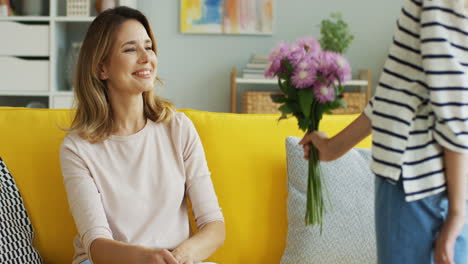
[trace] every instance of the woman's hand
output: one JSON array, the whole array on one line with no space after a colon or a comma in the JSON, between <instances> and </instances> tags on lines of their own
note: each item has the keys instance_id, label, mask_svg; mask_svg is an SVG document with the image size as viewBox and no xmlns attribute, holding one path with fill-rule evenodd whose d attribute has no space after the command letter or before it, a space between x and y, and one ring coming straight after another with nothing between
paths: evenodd
<instances>
[{"instance_id":1,"label":"woman's hand","mask_svg":"<svg viewBox=\"0 0 468 264\"><path fill-rule=\"evenodd\" d=\"M139 256L140 256L139 261L137 261L137 263L146 264L182 264L176 258L169 250L165 249L148 249L144 248Z\"/></svg>"},{"instance_id":2,"label":"woman's hand","mask_svg":"<svg viewBox=\"0 0 468 264\"><path fill-rule=\"evenodd\" d=\"M304 151L304 159L308 160L311 147L310 144L312 144L316 147L319 152L319 159L322 161L332 161L338 158L338 152L331 147L330 140L325 133L315 131L305 135L299 143L303 147Z\"/></svg>"},{"instance_id":3,"label":"woman's hand","mask_svg":"<svg viewBox=\"0 0 468 264\"><path fill-rule=\"evenodd\" d=\"M132 245L110 239L98 238L93 241L90 248L90 253L94 263L127 263L150 264L179 264L175 257L171 253L169 250L163 249L151 249L140 246Z\"/></svg>"},{"instance_id":4,"label":"woman's hand","mask_svg":"<svg viewBox=\"0 0 468 264\"><path fill-rule=\"evenodd\" d=\"M183 242L172 251L172 255L175 257L179 264L192 264L206 259L212 255L224 242L225 236L225 229L224 222L218 221L214 221L206 224L194 235L188 239Z\"/></svg>"},{"instance_id":5,"label":"woman's hand","mask_svg":"<svg viewBox=\"0 0 468 264\"><path fill-rule=\"evenodd\" d=\"M463 227L466 219L462 216L458 217L449 215L440 232L438 236L435 241L434 258L435 264L455 264L454 259L454 252L455 242Z\"/></svg>"},{"instance_id":6,"label":"woman's hand","mask_svg":"<svg viewBox=\"0 0 468 264\"><path fill-rule=\"evenodd\" d=\"M175 249L172 252L173 255L178 262L178 264L192 264L194 263L194 259L193 255L189 249L179 247Z\"/></svg>"}]
</instances>

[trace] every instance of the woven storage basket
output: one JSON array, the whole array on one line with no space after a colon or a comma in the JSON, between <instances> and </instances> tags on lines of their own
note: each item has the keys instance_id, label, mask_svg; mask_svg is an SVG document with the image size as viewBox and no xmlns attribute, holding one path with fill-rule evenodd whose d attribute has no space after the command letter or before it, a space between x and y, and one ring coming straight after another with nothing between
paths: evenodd
<instances>
[{"instance_id":1,"label":"woven storage basket","mask_svg":"<svg viewBox=\"0 0 468 264\"><path fill-rule=\"evenodd\" d=\"M279 95L283 94L281 92L261 91L247 91L243 93L242 107L243 113L262 114L278 114L282 113L278 109L281 104L272 102L271 95L275 94ZM341 107L332 111L333 114L355 114L363 112L364 109L367 103L366 100L367 97L365 93L355 92L343 92L343 98L344 102L349 106L346 108Z\"/></svg>"},{"instance_id":2,"label":"woven storage basket","mask_svg":"<svg viewBox=\"0 0 468 264\"><path fill-rule=\"evenodd\" d=\"M341 107L336 109L331 112L334 114L357 114L363 112L365 107L367 103L367 97L365 93L355 92L345 92L344 91L342 100L347 104L347 108Z\"/></svg>"},{"instance_id":3,"label":"woven storage basket","mask_svg":"<svg viewBox=\"0 0 468 264\"><path fill-rule=\"evenodd\" d=\"M67 16L90 16L90 0L67 0Z\"/></svg>"},{"instance_id":4,"label":"woven storage basket","mask_svg":"<svg viewBox=\"0 0 468 264\"><path fill-rule=\"evenodd\" d=\"M243 94L242 107L243 113L260 114L279 114L280 112L278 109L281 104L272 102L271 95L275 94L279 95L283 94L281 92L263 91L244 91Z\"/></svg>"}]
</instances>

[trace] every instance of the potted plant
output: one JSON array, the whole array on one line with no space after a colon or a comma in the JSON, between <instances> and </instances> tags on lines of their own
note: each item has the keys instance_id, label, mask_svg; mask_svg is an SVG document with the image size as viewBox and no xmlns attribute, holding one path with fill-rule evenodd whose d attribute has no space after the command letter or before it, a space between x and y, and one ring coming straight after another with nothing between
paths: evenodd
<instances>
[{"instance_id":1,"label":"potted plant","mask_svg":"<svg viewBox=\"0 0 468 264\"><path fill-rule=\"evenodd\" d=\"M342 54L346 51L351 43L354 39L354 35L351 34L348 24L342 19L341 13L332 13L329 18L321 21L321 36L320 43L323 50L333 51Z\"/></svg>"}]
</instances>

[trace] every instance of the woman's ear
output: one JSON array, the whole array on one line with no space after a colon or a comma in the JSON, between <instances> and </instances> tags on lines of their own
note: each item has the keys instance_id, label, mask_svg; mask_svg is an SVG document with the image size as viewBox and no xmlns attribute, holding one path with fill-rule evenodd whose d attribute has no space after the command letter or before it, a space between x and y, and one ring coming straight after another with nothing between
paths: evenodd
<instances>
[{"instance_id":1,"label":"woman's ear","mask_svg":"<svg viewBox=\"0 0 468 264\"><path fill-rule=\"evenodd\" d=\"M102 63L99 63L98 68L98 73L99 79L101 79L103 81L107 80L109 78L108 75L107 67Z\"/></svg>"}]
</instances>

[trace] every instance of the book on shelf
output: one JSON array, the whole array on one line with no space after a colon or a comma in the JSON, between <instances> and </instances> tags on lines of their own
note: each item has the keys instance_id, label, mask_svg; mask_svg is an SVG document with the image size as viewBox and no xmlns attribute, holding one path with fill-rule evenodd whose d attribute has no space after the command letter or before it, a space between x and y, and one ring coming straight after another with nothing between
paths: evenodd
<instances>
[{"instance_id":1,"label":"book on shelf","mask_svg":"<svg viewBox=\"0 0 468 264\"><path fill-rule=\"evenodd\" d=\"M265 70L263 69L259 69L245 68L242 70L243 78L265 78L264 75Z\"/></svg>"},{"instance_id":2,"label":"book on shelf","mask_svg":"<svg viewBox=\"0 0 468 264\"><path fill-rule=\"evenodd\" d=\"M251 59L250 58L249 63L260 64L268 64L269 62L269 60L257 59Z\"/></svg>"},{"instance_id":3,"label":"book on shelf","mask_svg":"<svg viewBox=\"0 0 468 264\"><path fill-rule=\"evenodd\" d=\"M247 63L247 68L263 69L265 69L270 65L267 63Z\"/></svg>"},{"instance_id":4,"label":"book on shelf","mask_svg":"<svg viewBox=\"0 0 468 264\"><path fill-rule=\"evenodd\" d=\"M251 56L251 60L257 60L264 61L268 61L268 55L259 54L255 54Z\"/></svg>"},{"instance_id":5,"label":"book on shelf","mask_svg":"<svg viewBox=\"0 0 468 264\"><path fill-rule=\"evenodd\" d=\"M248 64L255 65L256 65L259 67L267 67L269 64L269 60L267 55L263 55L255 54L253 56L252 54L249 60Z\"/></svg>"},{"instance_id":6,"label":"book on shelf","mask_svg":"<svg viewBox=\"0 0 468 264\"><path fill-rule=\"evenodd\" d=\"M255 69L249 68L245 68L241 71L244 73L252 73L263 74L265 70L263 69Z\"/></svg>"},{"instance_id":7,"label":"book on shelf","mask_svg":"<svg viewBox=\"0 0 468 264\"><path fill-rule=\"evenodd\" d=\"M242 77L248 79L266 79L263 74L247 73L243 73Z\"/></svg>"},{"instance_id":8,"label":"book on shelf","mask_svg":"<svg viewBox=\"0 0 468 264\"><path fill-rule=\"evenodd\" d=\"M243 69L242 72L242 76L243 78L254 79L265 79L264 74L265 70L269 67L269 64L268 55L256 54L252 54L254 55L251 55L246 65Z\"/></svg>"}]
</instances>

